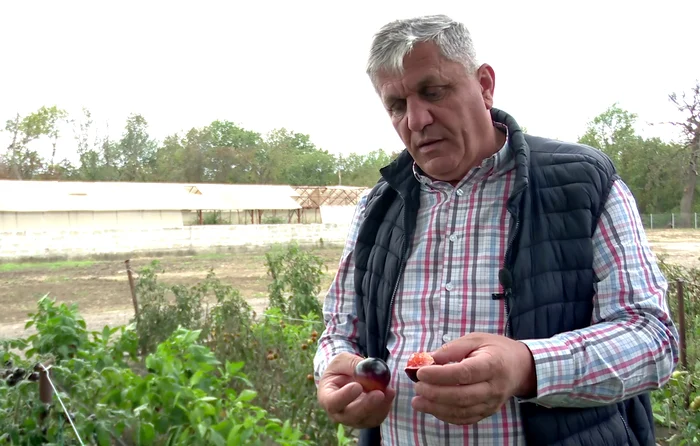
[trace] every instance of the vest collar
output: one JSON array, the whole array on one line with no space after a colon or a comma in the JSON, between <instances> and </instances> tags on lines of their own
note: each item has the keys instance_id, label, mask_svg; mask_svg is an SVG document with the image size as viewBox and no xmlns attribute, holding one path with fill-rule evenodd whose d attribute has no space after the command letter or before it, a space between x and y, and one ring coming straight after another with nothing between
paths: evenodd
<instances>
[{"instance_id":1,"label":"vest collar","mask_svg":"<svg viewBox=\"0 0 700 446\"><path fill-rule=\"evenodd\" d=\"M513 117L501 109L491 108L491 115L494 122L504 125L507 129L509 148L512 152L515 162L516 176L513 191L508 201L508 205L510 212L517 212L514 200L529 184L529 163L530 149L527 143L523 132ZM408 150L404 149L394 161L380 170L381 175L387 183L405 198L410 197L415 188L421 186L413 171L414 161Z\"/></svg>"}]
</instances>

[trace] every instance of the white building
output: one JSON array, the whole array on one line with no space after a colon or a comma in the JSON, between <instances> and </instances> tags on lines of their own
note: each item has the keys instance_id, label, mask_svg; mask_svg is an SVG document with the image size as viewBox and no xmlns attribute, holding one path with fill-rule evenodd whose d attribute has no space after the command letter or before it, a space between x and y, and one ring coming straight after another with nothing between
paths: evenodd
<instances>
[{"instance_id":1,"label":"white building","mask_svg":"<svg viewBox=\"0 0 700 446\"><path fill-rule=\"evenodd\" d=\"M174 228L189 224L204 223L205 216L215 214L222 218L218 223L264 223L264 215L275 215L286 222L297 222L293 217L301 206L297 202L298 194L288 186L170 183L33 181L0 180L0 231L108 229L139 228Z\"/></svg>"}]
</instances>

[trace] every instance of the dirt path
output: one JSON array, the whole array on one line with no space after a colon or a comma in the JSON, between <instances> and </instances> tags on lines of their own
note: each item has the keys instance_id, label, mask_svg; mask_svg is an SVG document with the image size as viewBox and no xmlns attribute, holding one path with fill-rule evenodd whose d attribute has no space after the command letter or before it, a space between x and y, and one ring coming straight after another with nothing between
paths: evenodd
<instances>
[{"instance_id":1,"label":"dirt path","mask_svg":"<svg viewBox=\"0 0 700 446\"><path fill-rule=\"evenodd\" d=\"M67 265L58 267L52 264L36 265L23 269L0 272L0 339L23 335L28 313L36 310L36 301L47 293L61 302L77 303L80 312L87 322L88 329L100 330L106 325L114 326L128 323L133 316L133 309L124 261L79 262L76 266ZM169 284L193 285L205 278L211 268L223 282L231 284L240 291L258 313L267 305L267 287L269 280L266 270L264 252L220 254L180 257L168 257L159 259L163 273L158 274L159 281ZM335 274L341 248L325 248L313 251L321 257L328 269L324 275L322 288L326 288ZM141 258L131 260L132 270L137 271L149 264L153 259Z\"/></svg>"},{"instance_id":2,"label":"dirt path","mask_svg":"<svg viewBox=\"0 0 700 446\"><path fill-rule=\"evenodd\" d=\"M116 326L127 323L134 313L125 268L123 261L95 261L61 265L54 264L20 265L9 270L0 268L0 338L14 337L23 334L27 313L34 311L37 299L47 293L59 301L77 303L90 329L101 330L104 325ZM217 254L182 257L167 257L159 259L165 272L159 275L159 279L169 284L192 285L203 279L211 268L223 282L233 284L259 313L267 304L267 286L269 281L266 273L264 251L232 254ZM655 253L667 255L669 261L692 267L700 267L700 231L686 230L654 230L647 233ZM323 260L328 269L323 280L322 289L325 290L336 272L338 260L342 252L342 248L324 248L315 251ZM132 260L132 266L136 272L154 259L141 258Z\"/></svg>"},{"instance_id":3,"label":"dirt path","mask_svg":"<svg viewBox=\"0 0 700 446\"><path fill-rule=\"evenodd\" d=\"M647 235L653 250L658 255L664 255L668 257L668 261L682 265L689 268L700 268L700 230L655 230L647 231Z\"/></svg>"}]
</instances>

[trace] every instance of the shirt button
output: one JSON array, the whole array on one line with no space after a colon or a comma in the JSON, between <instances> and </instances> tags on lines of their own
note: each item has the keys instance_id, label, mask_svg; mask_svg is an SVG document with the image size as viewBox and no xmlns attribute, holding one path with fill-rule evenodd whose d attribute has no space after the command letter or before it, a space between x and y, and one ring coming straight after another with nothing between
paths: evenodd
<instances>
[{"instance_id":1,"label":"shirt button","mask_svg":"<svg viewBox=\"0 0 700 446\"><path fill-rule=\"evenodd\" d=\"M455 242L457 238L455 234L453 234L449 236L449 241L451 242Z\"/></svg>"},{"instance_id":2,"label":"shirt button","mask_svg":"<svg viewBox=\"0 0 700 446\"><path fill-rule=\"evenodd\" d=\"M447 283L445 287L448 291L451 291L453 289L453 285L451 283Z\"/></svg>"},{"instance_id":3,"label":"shirt button","mask_svg":"<svg viewBox=\"0 0 700 446\"><path fill-rule=\"evenodd\" d=\"M444 334L442 338L443 340L443 342L447 343L451 341L451 336L447 334Z\"/></svg>"},{"instance_id":4,"label":"shirt button","mask_svg":"<svg viewBox=\"0 0 700 446\"><path fill-rule=\"evenodd\" d=\"M465 192L461 189L457 189L456 194L461 197L464 193Z\"/></svg>"}]
</instances>

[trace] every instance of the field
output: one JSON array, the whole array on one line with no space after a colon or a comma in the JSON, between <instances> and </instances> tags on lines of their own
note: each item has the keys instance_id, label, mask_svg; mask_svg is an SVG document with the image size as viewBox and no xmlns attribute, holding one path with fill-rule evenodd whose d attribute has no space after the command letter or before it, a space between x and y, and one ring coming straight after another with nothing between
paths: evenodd
<instances>
[{"instance_id":1,"label":"field","mask_svg":"<svg viewBox=\"0 0 700 446\"><path fill-rule=\"evenodd\" d=\"M113 326L125 323L134 315L124 261L68 261L51 263L20 264L6 263L0 265L0 338L13 337L22 333L28 312L35 310L37 299L47 293L61 301L76 302L90 329L100 329L106 324ZM267 286L269 279L266 274L264 251L258 252L231 254L207 254L184 257L167 257L159 259L165 272L159 275L160 279L170 284L191 285L204 278L212 267L223 282L228 283L239 289L256 309L261 309L267 304ZM700 231L686 230L652 230L647 233L657 255L665 255L669 261L689 267L700 267ZM316 248L315 253L321 256L327 268L322 286L325 290L335 274L342 248ZM136 271L151 262L150 258L132 259L132 268Z\"/></svg>"}]
</instances>

